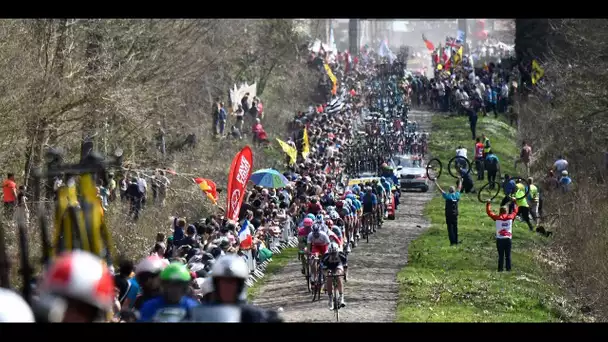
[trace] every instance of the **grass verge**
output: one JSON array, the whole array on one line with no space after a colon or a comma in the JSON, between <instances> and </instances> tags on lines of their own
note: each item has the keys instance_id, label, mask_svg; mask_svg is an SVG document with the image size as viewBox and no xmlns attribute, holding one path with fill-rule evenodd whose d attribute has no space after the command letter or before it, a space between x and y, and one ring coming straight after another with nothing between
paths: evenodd
<instances>
[{"instance_id":1,"label":"grass verge","mask_svg":"<svg viewBox=\"0 0 608 342\"><path fill-rule=\"evenodd\" d=\"M292 260L297 259L298 249L297 247L293 248L286 248L281 251L281 254L277 254L273 255L272 260L266 269L265 276L248 289L247 297L248 295L248 301L251 302L258 294L260 290L270 275L277 273L280 271L286 266L288 262Z\"/></svg>"},{"instance_id":2,"label":"grass verge","mask_svg":"<svg viewBox=\"0 0 608 342\"><path fill-rule=\"evenodd\" d=\"M494 223L485 213L485 206L478 202L476 194L463 194L459 204L459 238L463 243L455 247L449 245L444 213L444 200L436 195L426 206L425 215L432 223L430 229L409 245L409 263L398 275L400 290L397 317L397 322L552 322L566 320L557 308L558 289L549 283L543 275L543 270L535 256L537 251L547 243L546 239L528 231L526 224L515 220L513 231L512 263L514 271L498 273ZM433 119L430 149L432 155L444 163L444 171L439 182L444 189L455 183L455 179L447 174L447 161L454 156L457 145L462 144L472 156L474 143L471 137L467 119L463 117L452 118L436 115ZM501 163L502 173L513 174L513 162L518 153L515 130L503 122L490 118L479 118L477 134L487 134ZM483 185L486 181L476 181L476 189ZM499 203L494 200L494 210L498 209Z\"/></svg>"}]
</instances>

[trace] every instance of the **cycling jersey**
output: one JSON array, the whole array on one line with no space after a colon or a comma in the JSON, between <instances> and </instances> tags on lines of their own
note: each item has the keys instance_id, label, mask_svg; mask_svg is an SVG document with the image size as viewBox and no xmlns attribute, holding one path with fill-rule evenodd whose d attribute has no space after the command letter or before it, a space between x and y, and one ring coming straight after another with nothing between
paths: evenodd
<instances>
[{"instance_id":1,"label":"cycling jersey","mask_svg":"<svg viewBox=\"0 0 608 342\"><path fill-rule=\"evenodd\" d=\"M329 245L330 241L328 236L327 233L323 232L319 232L319 233L318 237L314 237L313 233L312 232L308 235L307 242L308 244L312 244L313 246L318 245Z\"/></svg>"},{"instance_id":2,"label":"cycling jersey","mask_svg":"<svg viewBox=\"0 0 608 342\"><path fill-rule=\"evenodd\" d=\"M139 310L140 314L139 322L164 322L173 321L177 322L182 321L188 318L190 310L195 307L200 305L197 301L184 295L178 304L168 304L162 296L159 296L146 301Z\"/></svg>"},{"instance_id":3,"label":"cycling jersey","mask_svg":"<svg viewBox=\"0 0 608 342\"><path fill-rule=\"evenodd\" d=\"M357 199L356 198L352 200L354 208L356 209L354 210L360 210L362 206L361 202Z\"/></svg>"},{"instance_id":4,"label":"cycling jersey","mask_svg":"<svg viewBox=\"0 0 608 342\"><path fill-rule=\"evenodd\" d=\"M324 271L328 269L334 271L339 268L347 267L347 255L343 252L338 252L336 256L329 253L324 254L321 260L321 267Z\"/></svg>"},{"instance_id":5,"label":"cycling jersey","mask_svg":"<svg viewBox=\"0 0 608 342\"><path fill-rule=\"evenodd\" d=\"M339 213L341 217L342 218L343 218L347 217L351 215L351 213L348 207L349 206L344 205L342 209L340 209Z\"/></svg>"},{"instance_id":6,"label":"cycling jersey","mask_svg":"<svg viewBox=\"0 0 608 342\"><path fill-rule=\"evenodd\" d=\"M316 215L322 210L322 206L318 203L311 203L308 205L307 212L307 213L311 213L315 215Z\"/></svg>"},{"instance_id":7,"label":"cycling jersey","mask_svg":"<svg viewBox=\"0 0 608 342\"><path fill-rule=\"evenodd\" d=\"M365 193L362 198L363 207L363 211L364 213L373 212L373 209L377 206L378 202L376 195L372 193Z\"/></svg>"}]
</instances>

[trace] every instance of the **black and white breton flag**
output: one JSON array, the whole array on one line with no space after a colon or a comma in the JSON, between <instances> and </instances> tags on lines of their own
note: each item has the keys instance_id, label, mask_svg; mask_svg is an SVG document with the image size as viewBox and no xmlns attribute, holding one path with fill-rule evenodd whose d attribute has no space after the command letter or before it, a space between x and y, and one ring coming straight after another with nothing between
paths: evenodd
<instances>
[{"instance_id":1,"label":"black and white breton flag","mask_svg":"<svg viewBox=\"0 0 608 342\"><path fill-rule=\"evenodd\" d=\"M344 105L344 104L341 99L335 99L331 101L328 104L326 108L326 112L329 114L333 114L339 112L342 108Z\"/></svg>"}]
</instances>

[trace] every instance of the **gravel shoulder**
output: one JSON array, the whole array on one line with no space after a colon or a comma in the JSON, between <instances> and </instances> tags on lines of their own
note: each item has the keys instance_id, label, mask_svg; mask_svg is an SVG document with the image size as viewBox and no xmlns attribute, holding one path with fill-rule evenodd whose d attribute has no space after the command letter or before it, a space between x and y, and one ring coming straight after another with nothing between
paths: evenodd
<instances>
[{"instance_id":1,"label":"gravel shoulder","mask_svg":"<svg viewBox=\"0 0 608 342\"><path fill-rule=\"evenodd\" d=\"M429 223L423 216L424 205L434 196L432 190L426 193L416 192L403 192L395 221L385 221L383 228L370 237L370 243L362 242L349 256L349 276L345 292L346 308L340 311L340 322L394 322L398 299L399 285L397 281L397 274L407 263L407 250L409 243L429 227ZM327 295L322 295L321 301L312 302L312 295L308 293L304 277L301 273L299 261L294 258L279 272L270 276L259 291L253 303L258 306L270 309L283 309L282 315L287 322L335 322L334 314L327 309ZM410 118L418 123L420 130L430 132L431 124L431 113L423 111L411 111Z\"/></svg>"}]
</instances>

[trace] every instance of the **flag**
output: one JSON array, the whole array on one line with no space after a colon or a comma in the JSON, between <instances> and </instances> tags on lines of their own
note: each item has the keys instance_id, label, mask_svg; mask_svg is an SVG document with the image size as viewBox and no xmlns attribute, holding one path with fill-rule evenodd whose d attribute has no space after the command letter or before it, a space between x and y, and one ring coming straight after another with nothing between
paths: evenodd
<instances>
[{"instance_id":1,"label":"flag","mask_svg":"<svg viewBox=\"0 0 608 342\"><path fill-rule=\"evenodd\" d=\"M278 138L275 139L279 142L279 143L282 149L290 158L290 165L292 165L296 163L297 157L297 149L294 147L283 141Z\"/></svg>"},{"instance_id":2,"label":"flag","mask_svg":"<svg viewBox=\"0 0 608 342\"><path fill-rule=\"evenodd\" d=\"M532 68L531 77L532 83L533 85L537 83L544 75L544 70L535 59L532 62Z\"/></svg>"},{"instance_id":3,"label":"flag","mask_svg":"<svg viewBox=\"0 0 608 342\"><path fill-rule=\"evenodd\" d=\"M324 63L324 67L328 76L332 82L333 85L336 85L337 81L337 79L335 75L333 73L330 67L327 63Z\"/></svg>"},{"instance_id":4,"label":"flag","mask_svg":"<svg viewBox=\"0 0 608 342\"><path fill-rule=\"evenodd\" d=\"M422 38L426 46L429 51L434 51L435 49L434 44L430 41L428 40L424 34L422 34Z\"/></svg>"},{"instance_id":5,"label":"flag","mask_svg":"<svg viewBox=\"0 0 608 342\"><path fill-rule=\"evenodd\" d=\"M463 54L463 47L461 46L456 53L453 58L455 66L461 63L462 62Z\"/></svg>"},{"instance_id":6,"label":"flag","mask_svg":"<svg viewBox=\"0 0 608 342\"><path fill-rule=\"evenodd\" d=\"M226 212L226 217L234 221L238 221L239 212L244 196L246 184L249 180L252 171L253 163L253 157L251 148L249 146L245 146L242 150L235 155L230 168L228 179L228 190Z\"/></svg>"},{"instance_id":7,"label":"flag","mask_svg":"<svg viewBox=\"0 0 608 342\"><path fill-rule=\"evenodd\" d=\"M238 237L240 242L240 249L246 250L252 248L253 242L251 234L249 228L249 221L246 219L242 225L241 228L238 233Z\"/></svg>"},{"instance_id":8,"label":"flag","mask_svg":"<svg viewBox=\"0 0 608 342\"><path fill-rule=\"evenodd\" d=\"M461 30L458 30L457 32L456 43L464 44L465 40L465 32Z\"/></svg>"},{"instance_id":9,"label":"flag","mask_svg":"<svg viewBox=\"0 0 608 342\"><path fill-rule=\"evenodd\" d=\"M216 185L214 182L208 179L200 178L194 178L193 180L199 187L207 196L212 202L213 204L217 205L218 195Z\"/></svg>"},{"instance_id":10,"label":"flag","mask_svg":"<svg viewBox=\"0 0 608 342\"><path fill-rule=\"evenodd\" d=\"M310 152L309 139L308 140L307 128L304 128L303 138L302 151L302 156L305 160L306 159Z\"/></svg>"}]
</instances>

